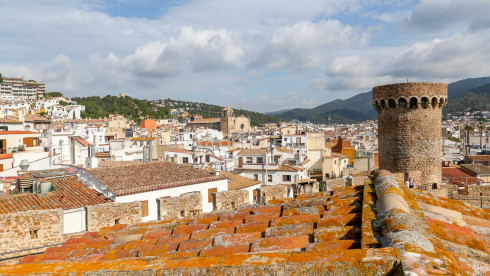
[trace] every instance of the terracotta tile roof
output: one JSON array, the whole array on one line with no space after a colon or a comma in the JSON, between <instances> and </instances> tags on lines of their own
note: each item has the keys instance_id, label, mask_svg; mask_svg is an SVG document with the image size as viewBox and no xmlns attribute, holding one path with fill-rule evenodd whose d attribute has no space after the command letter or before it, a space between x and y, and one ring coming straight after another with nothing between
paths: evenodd
<instances>
[{"instance_id":1,"label":"terracotta tile roof","mask_svg":"<svg viewBox=\"0 0 490 276\"><path fill-rule=\"evenodd\" d=\"M141 161L99 161L98 163L98 167L117 167L135 165L144 163Z\"/></svg>"},{"instance_id":2,"label":"terracotta tile roof","mask_svg":"<svg viewBox=\"0 0 490 276\"><path fill-rule=\"evenodd\" d=\"M261 183L261 181L255 180L245 177L229 172L221 171L220 174L230 179L230 182L228 182L228 190L238 190L252 186L256 185Z\"/></svg>"},{"instance_id":3,"label":"terracotta tile roof","mask_svg":"<svg viewBox=\"0 0 490 276\"><path fill-rule=\"evenodd\" d=\"M24 115L24 121L29 122L49 122L52 121L48 119L40 116L28 113Z\"/></svg>"},{"instance_id":4,"label":"terracotta tile roof","mask_svg":"<svg viewBox=\"0 0 490 276\"><path fill-rule=\"evenodd\" d=\"M461 167L461 169L466 171L474 175L490 175L490 167L488 166L484 166L480 164L462 164Z\"/></svg>"},{"instance_id":5,"label":"terracotta tile roof","mask_svg":"<svg viewBox=\"0 0 490 276\"><path fill-rule=\"evenodd\" d=\"M120 196L152 191L195 184L226 179L224 176L215 176L201 170L192 168L191 166L172 163L172 162L159 161L159 162L146 163L127 166L89 169L92 174L116 194L116 196Z\"/></svg>"},{"instance_id":6,"label":"terracotta tile roof","mask_svg":"<svg viewBox=\"0 0 490 276\"><path fill-rule=\"evenodd\" d=\"M0 135L10 135L27 134L35 134L39 135L41 134L37 132L25 131L0 131ZM1 123L1 118L0 121Z\"/></svg>"},{"instance_id":7,"label":"terracotta tile roof","mask_svg":"<svg viewBox=\"0 0 490 276\"><path fill-rule=\"evenodd\" d=\"M269 153L271 151L268 149L242 149L238 154L238 155L249 156L263 156Z\"/></svg>"},{"instance_id":8,"label":"terracotta tile roof","mask_svg":"<svg viewBox=\"0 0 490 276\"><path fill-rule=\"evenodd\" d=\"M472 161L490 161L490 155L468 155L464 157Z\"/></svg>"},{"instance_id":9,"label":"terracotta tile roof","mask_svg":"<svg viewBox=\"0 0 490 276\"><path fill-rule=\"evenodd\" d=\"M32 194L28 193L12 195L9 198L0 198L0 214L10 213L23 211L61 208L65 210L78 208L86 206L106 203L110 201L100 194L78 181L77 177L72 176L51 180L55 190L46 194Z\"/></svg>"},{"instance_id":10,"label":"terracotta tile roof","mask_svg":"<svg viewBox=\"0 0 490 276\"><path fill-rule=\"evenodd\" d=\"M111 156L109 152L97 152L99 153L95 153L95 157L108 158L112 157Z\"/></svg>"},{"instance_id":11,"label":"terracotta tile roof","mask_svg":"<svg viewBox=\"0 0 490 276\"><path fill-rule=\"evenodd\" d=\"M280 152L289 153L293 153L294 151L290 149L280 148L282 147L276 147L276 150Z\"/></svg>"},{"instance_id":12,"label":"terracotta tile roof","mask_svg":"<svg viewBox=\"0 0 490 276\"><path fill-rule=\"evenodd\" d=\"M202 118L204 119L198 119L190 122L187 124L205 124L220 123L220 118Z\"/></svg>"},{"instance_id":13,"label":"terracotta tile roof","mask_svg":"<svg viewBox=\"0 0 490 276\"><path fill-rule=\"evenodd\" d=\"M449 178L449 183L459 183L472 184L476 184L478 181L478 179L467 173L458 168L450 167L443 167L442 170L442 176L445 178Z\"/></svg>"},{"instance_id":14,"label":"terracotta tile roof","mask_svg":"<svg viewBox=\"0 0 490 276\"><path fill-rule=\"evenodd\" d=\"M77 136L72 138L74 139L74 140L78 142L85 147L89 147L91 144L82 138Z\"/></svg>"},{"instance_id":15,"label":"terracotta tile roof","mask_svg":"<svg viewBox=\"0 0 490 276\"><path fill-rule=\"evenodd\" d=\"M395 272L401 275L416 271L420 274L463 275L486 275L490 270L485 233L490 215L482 209L467 206L454 200L439 198L416 191L412 192L402 185L397 191L401 200L413 207L408 215L397 208L393 213L394 219L379 218L376 213L377 199L374 185L334 188L332 192L301 194L294 198L270 201L268 205L242 207L233 211L219 212L181 219L160 221L129 225L119 224L67 240L64 245L47 249L43 254L25 256L19 264L0 267L0 274L56 273L61 274L136 274L149 271L155 274L191 274L202 275L211 273L239 275L244 274L271 274L283 272L301 275L366 275L388 275ZM461 209L466 226L433 219L421 212L418 201L444 208ZM429 252L416 248L392 244L408 237L422 244L429 237L434 248ZM407 231L407 224L417 223L422 217L429 227L410 226L409 230L421 235L402 237L396 236L398 232ZM373 226L374 219L382 219L385 224ZM395 236L387 236L386 232L393 232ZM406 223L399 223L406 215ZM378 227L389 230L381 232ZM386 243L379 242L386 237Z\"/></svg>"},{"instance_id":16,"label":"terracotta tile roof","mask_svg":"<svg viewBox=\"0 0 490 276\"><path fill-rule=\"evenodd\" d=\"M11 153L9 154L0 154L0 159L8 159L13 158L13 154Z\"/></svg>"}]
</instances>

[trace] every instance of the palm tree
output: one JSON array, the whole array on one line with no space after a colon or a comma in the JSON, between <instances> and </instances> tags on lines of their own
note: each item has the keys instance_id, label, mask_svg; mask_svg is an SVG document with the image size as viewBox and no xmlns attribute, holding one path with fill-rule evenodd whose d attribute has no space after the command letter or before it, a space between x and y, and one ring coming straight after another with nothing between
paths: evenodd
<instances>
[{"instance_id":1,"label":"palm tree","mask_svg":"<svg viewBox=\"0 0 490 276\"><path fill-rule=\"evenodd\" d=\"M464 130L466 134L465 141L466 139L465 154L469 154L468 150L469 146L469 141L470 137L469 135L471 131L473 131L474 128L471 125L465 124L463 130L464 128Z\"/></svg>"},{"instance_id":2,"label":"palm tree","mask_svg":"<svg viewBox=\"0 0 490 276\"><path fill-rule=\"evenodd\" d=\"M478 130L479 128L480 140L480 149L484 149L482 147L482 138L483 130L487 129L486 128L486 123L484 121L480 121L477 126Z\"/></svg>"}]
</instances>

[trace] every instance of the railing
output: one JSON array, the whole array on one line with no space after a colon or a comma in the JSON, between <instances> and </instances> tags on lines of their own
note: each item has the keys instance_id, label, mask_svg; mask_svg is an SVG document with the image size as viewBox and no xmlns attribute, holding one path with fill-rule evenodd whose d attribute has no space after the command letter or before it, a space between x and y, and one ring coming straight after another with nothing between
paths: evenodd
<instances>
[{"instance_id":1,"label":"railing","mask_svg":"<svg viewBox=\"0 0 490 276\"><path fill-rule=\"evenodd\" d=\"M452 199L459 200L472 201L476 201L476 203L480 202L480 208L490 209L487 204L488 203L485 203L485 207L482 202L490 202L490 198L488 197L484 197L482 196L478 197L460 196L449 195L449 198Z\"/></svg>"}]
</instances>

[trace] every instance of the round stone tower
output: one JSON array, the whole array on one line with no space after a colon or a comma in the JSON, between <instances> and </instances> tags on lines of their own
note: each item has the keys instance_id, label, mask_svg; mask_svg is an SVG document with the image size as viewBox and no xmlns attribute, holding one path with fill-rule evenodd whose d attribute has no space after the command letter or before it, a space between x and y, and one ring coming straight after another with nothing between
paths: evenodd
<instances>
[{"instance_id":1,"label":"round stone tower","mask_svg":"<svg viewBox=\"0 0 490 276\"><path fill-rule=\"evenodd\" d=\"M395 172L421 171L421 183L414 184L441 183L442 177L441 150L442 152L441 132L442 108L447 102L447 85L442 83L431 83L422 82L418 83L402 83L379 86L373 88L373 103L378 115L378 136L379 168Z\"/></svg>"}]
</instances>

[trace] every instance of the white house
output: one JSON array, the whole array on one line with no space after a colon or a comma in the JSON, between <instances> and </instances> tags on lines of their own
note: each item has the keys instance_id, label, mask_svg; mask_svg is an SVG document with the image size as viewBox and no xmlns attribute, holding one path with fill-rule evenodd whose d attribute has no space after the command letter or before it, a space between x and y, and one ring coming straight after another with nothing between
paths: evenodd
<instances>
[{"instance_id":1,"label":"white house","mask_svg":"<svg viewBox=\"0 0 490 276\"><path fill-rule=\"evenodd\" d=\"M150 221L158 219L158 204L157 199L164 197L174 197L193 192L200 192L202 199L202 210L204 213L213 211L212 197L211 193L225 191L228 189L228 182L226 177L195 169L190 166L177 164L169 162L153 162L151 163L146 163L125 165L117 167L108 167L85 170L81 168L77 168L82 181L97 190L105 194L114 198L115 202L127 202L142 201L143 211L143 221Z\"/></svg>"}]
</instances>

